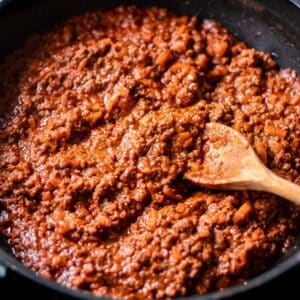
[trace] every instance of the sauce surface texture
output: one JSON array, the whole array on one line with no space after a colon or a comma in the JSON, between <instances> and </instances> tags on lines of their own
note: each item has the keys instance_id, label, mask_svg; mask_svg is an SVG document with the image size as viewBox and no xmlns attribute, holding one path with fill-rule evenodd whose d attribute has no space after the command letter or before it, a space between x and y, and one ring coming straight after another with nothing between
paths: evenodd
<instances>
[{"instance_id":1,"label":"sauce surface texture","mask_svg":"<svg viewBox=\"0 0 300 300\"><path fill-rule=\"evenodd\" d=\"M44 276L69 287L90 291L96 294L129 299L162 298L206 293L240 283L266 269L289 246L295 230L299 229L299 210L285 201L269 194L252 192L211 192L194 186L183 179L183 174L189 163L202 162L202 135L206 122L218 122L231 126L246 137L266 165L279 175L300 184L300 81L293 70L279 70L275 62L269 54L252 49L236 39L216 22L209 20L200 21L194 17L179 16L160 8L141 9L136 6L105 11L97 11L73 18L45 33L31 37L24 47L9 57L1 67L0 78L1 117L0 126L0 232L8 241L15 255L28 267Z\"/></svg>"}]
</instances>

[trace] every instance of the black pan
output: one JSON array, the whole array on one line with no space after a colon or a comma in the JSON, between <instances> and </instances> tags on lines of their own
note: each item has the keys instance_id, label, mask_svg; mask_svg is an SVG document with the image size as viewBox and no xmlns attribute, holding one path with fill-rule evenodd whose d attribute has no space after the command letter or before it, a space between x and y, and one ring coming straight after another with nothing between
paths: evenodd
<instances>
[{"instance_id":1,"label":"black pan","mask_svg":"<svg viewBox=\"0 0 300 300\"><path fill-rule=\"evenodd\" d=\"M19 45L30 33L42 30L69 16L97 8L104 9L111 8L118 5L137 4L143 6L157 6L166 7L180 14L195 15L201 18L213 18L219 21L235 35L257 49L271 53L282 68L290 67L300 73L300 0L285 1L281 0L266 0L262 1L246 0L161 0L130 1L113 0L107 1L93 0L3 0L0 3L0 59ZM260 275L248 281L247 285L240 285L218 292L211 293L204 296L195 296L188 299L208 300L223 299L241 293L259 286L279 276L300 263L300 233L295 239L294 244L288 252L282 256L272 268ZM4 239L0 237L0 262L4 265L37 283L53 289L62 294L81 299L96 299L92 294L72 290L61 286L54 282L42 278L26 268L12 256Z\"/></svg>"}]
</instances>

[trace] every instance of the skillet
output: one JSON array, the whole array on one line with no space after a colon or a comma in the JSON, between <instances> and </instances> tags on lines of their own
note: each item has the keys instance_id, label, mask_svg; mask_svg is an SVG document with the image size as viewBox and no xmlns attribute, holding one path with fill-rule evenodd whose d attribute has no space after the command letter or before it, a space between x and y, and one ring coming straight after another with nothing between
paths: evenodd
<instances>
[{"instance_id":1,"label":"skillet","mask_svg":"<svg viewBox=\"0 0 300 300\"><path fill-rule=\"evenodd\" d=\"M282 0L277 1L267 0L165 0L112 0L108 1L100 0L29 0L25 1L17 0L0 0L0 61L3 56L19 46L30 33L43 30L55 23L72 15L97 8L106 9L121 5L136 4L142 6L159 6L168 8L179 14L199 16L201 18L214 18L231 31L237 37L257 49L271 53L282 68L290 67L300 73L300 0L292 0L293 4ZM188 297L192 300L207 300L228 298L259 286L279 276L300 263L300 232L292 247L267 271L252 279L245 285L240 285L220 291L201 296ZM17 272L37 283L45 286L65 295L80 299L106 299L105 297L99 298L87 293L66 288L54 282L42 278L26 268L13 257L4 239L0 237L0 263Z\"/></svg>"}]
</instances>

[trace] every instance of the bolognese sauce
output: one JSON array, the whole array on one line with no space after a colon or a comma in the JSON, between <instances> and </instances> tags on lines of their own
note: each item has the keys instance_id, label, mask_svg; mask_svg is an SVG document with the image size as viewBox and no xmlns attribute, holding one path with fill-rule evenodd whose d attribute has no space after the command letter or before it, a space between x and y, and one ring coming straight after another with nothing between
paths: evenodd
<instances>
[{"instance_id":1,"label":"bolognese sauce","mask_svg":"<svg viewBox=\"0 0 300 300\"><path fill-rule=\"evenodd\" d=\"M266 165L280 175L300 185L300 81L292 69L279 70L277 64L269 54L251 48L235 38L215 21L176 15L162 8L144 8L132 7L118 7L110 11L96 11L72 18L48 31L31 37L23 47L7 58L1 67L0 93L1 97L0 170L0 232L8 241L14 254L28 267L43 276L69 287L89 291L95 294L127 299L164 298L206 293L240 283L266 269L289 246L295 231L299 226L299 209L283 200L270 194L249 191L235 192L210 191L194 186L182 177L188 163L202 160L202 134L206 122L218 122L231 126L246 137Z\"/></svg>"}]
</instances>

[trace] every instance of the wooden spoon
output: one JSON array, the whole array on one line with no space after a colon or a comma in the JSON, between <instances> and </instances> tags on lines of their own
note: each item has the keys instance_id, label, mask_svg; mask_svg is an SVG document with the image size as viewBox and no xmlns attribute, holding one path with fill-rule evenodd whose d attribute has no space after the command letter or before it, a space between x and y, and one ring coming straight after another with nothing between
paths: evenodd
<instances>
[{"instance_id":1,"label":"wooden spoon","mask_svg":"<svg viewBox=\"0 0 300 300\"><path fill-rule=\"evenodd\" d=\"M261 162L248 142L241 134L229 127L218 123L206 123L205 135L206 141L203 147L204 153L203 162L199 164L190 164L188 170L184 175L185 178L197 184L214 189L237 190L252 190L269 192L290 200L296 204L300 204L300 186L290 182L276 175L271 171Z\"/></svg>"}]
</instances>

